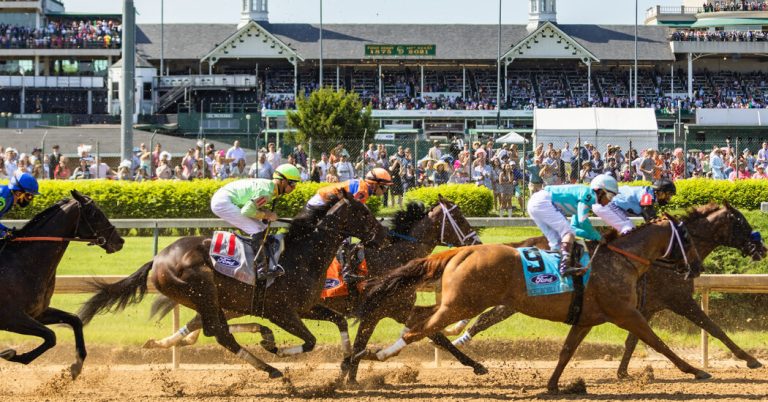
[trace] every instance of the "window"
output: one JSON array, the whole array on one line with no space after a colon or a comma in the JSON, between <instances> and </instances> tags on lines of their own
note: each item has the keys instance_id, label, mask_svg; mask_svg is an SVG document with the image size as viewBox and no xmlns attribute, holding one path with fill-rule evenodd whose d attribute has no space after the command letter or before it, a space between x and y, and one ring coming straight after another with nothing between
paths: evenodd
<instances>
[{"instance_id":1,"label":"window","mask_svg":"<svg viewBox=\"0 0 768 402\"><path fill-rule=\"evenodd\" d=\"M531 12L537 12L537 8L538 8L537 4L539 0L531 0L531 4L530 9L531 7Z\"/></svg>"},{"instance_id":2,"label":"window","mask_svg":"<svg viewBox=\"0 0 768 402\"><path fill-rule=\"evenodd\" d=\"M112 99L117 100L120 98L119 95L119 88L120 84L117 82L113 82L112 85Z\"/></svg>"},{"instance_id":3,"label":"window","mask_svg":"<svg viewBox=\"0 0 768 402\"><path fill-rule=\"evenodd\" d=\"M143 100L151 100L152 98L152 84L150 83L144 83L143 86Z\"/></svg>"}]
</instances>

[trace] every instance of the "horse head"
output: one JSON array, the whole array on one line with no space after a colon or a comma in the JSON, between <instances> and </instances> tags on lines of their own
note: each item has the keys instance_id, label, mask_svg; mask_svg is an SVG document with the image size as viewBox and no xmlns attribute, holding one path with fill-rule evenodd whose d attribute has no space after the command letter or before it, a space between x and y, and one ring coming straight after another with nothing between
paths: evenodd
<instances>
[{"instance_id":1,"label":"horse head","mask_svg":"<svg viewBox=\"0 0 768 402\"><path fill-rule=\"evenodd\" d=\"M325 216L318 226L319 230L341 233L345 237L357 237L366 245L378 246L385 242L388 238L388 229L380 223L366 206L351 194L342 190L342 195L338 201L328 210Z\"/></svg>"},{"instance_id":2,"label":"horse head","mask_svg":"<svg viewBox=\"0 0 768 402\"><path fill-rule=\"evenodd\" d=\"M729 237L728 235L726 245L740 250L743 256L750 256L755 261L759 261L766 257L768 250L762 240L762 236L758 231L754 231L749 223L740 211L732 206L727 201L724 202L723 213L710 215L708 219L712 222L713 226L718 227L719 220L724 220L724 224L730 226L731 230Z\"/></svg>"},{"instance_id":3,"label":"horse head","mask_svg":"<svg viewBox=\"0 0 768 402\"><path fill-rule=\"evenodd\" d=\"M71 194L73 198L78 204L81 212L75 235L79 238L94 241L90 244L96 244L103 248L107 253L113 253L122 249L124 242L121 236L117 233L116 229L92 199L75 190L71 190Z\"/></svg>"},{"instance_id":4,"label":"horse head","mask_svg":"<svg viewBox=\"0 0 768 402\"><path fill-rule=\"evenodd\" d=\"M440 193L438 196L438 202L429 213L430 219L438 225L440 229L440 243L449 246L461 246L481 244L481 240L462 213L458 205L445 198Z\"/></svg>"},{"instance_id":5,"label":"horse head","mask_svg":"<svg viewBox=\"0 0 768 402\"><path fill-rule=\"evenodd\" d=\"M679 221L674 217L668 213L663 213L666 220L661 223L668 222L671 232L668 246L663 258L679 261L682 260L683 264L676 264L678 273L685 274L685 279L691 279L700 276L703 269L702 260L691 237L687 227L683 221Z\"/></svg>"}]
</instances>

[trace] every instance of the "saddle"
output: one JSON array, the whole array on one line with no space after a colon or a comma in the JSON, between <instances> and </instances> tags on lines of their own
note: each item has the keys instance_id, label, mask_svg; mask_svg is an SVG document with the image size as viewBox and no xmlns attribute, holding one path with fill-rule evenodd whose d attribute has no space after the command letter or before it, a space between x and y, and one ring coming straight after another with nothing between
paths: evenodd
<instances>
[{"instance_id":1,"label":"saddle","mask_svg":"<svg viewBox=\"0 0 768 402\"><path fill-rule=\"evenodd\" d=\"M266 258L260 258L258 266L254 266L254 252L251 243L251 239L228 231L215 231L212 237L209 252L214 270L226 276L233 278L250 285L255 284L257 277L256 272L265 267L267 263ZM284 249L284 235L279 235L269 236L263 247L269 247L277 262Z\"/></svg>"},{"instance_id":2,"label":"saddle","mask_svg":"<svg viewBox=\"0 0 768 402\"><path fill-rule=\"evenodd\" d=\"M349 269L352 268L352 272L358 276L367 277L368 273L367 261L365 259L362 249L353 244L343 244L338 251L336 256L330 265L327 270L325 283L321 296L323 299L348 296L351 292L361 292L364 288L364 281L357 283L355 289L350 289L344 278L345 268Z\"/></svg>"},{"instance_id":3,"label":"saddle","mask_svg":"<svg viewBox=\"0 0 768 402\"><path fill-rule=\"evenodd\" d=\"M537 248L529 247L524 248L518 248L522 261L528 296L541 296L558 294L572 292L574 291L574 279L570 276L563 277L559 272L560 253L554 251L542 250ZM579 266L584 267L588 266L590 259L587 249L577 242L574 246L572 253L573 260L571 266ZM589 270L583 276L583 281L586 285L589 275Z\"/></svg>"}]
</instances>

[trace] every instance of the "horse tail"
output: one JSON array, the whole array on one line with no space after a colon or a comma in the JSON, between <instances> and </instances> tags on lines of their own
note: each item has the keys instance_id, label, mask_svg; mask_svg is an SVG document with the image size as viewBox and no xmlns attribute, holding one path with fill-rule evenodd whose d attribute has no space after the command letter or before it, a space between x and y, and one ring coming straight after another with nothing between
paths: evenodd
<instances>
[{"instance_id":1,"label":"horse tail","mask_svg":"<svg viewBox=\"0 0 768 402\"><path fill-rule=\"evenodd\" d=\"M375 311L379 306L384 305L385 300L402 297L411 293L415 293L418 287L428 281L440 279L448 263L461 249L455 248L425 258L415 259L383 276L367 282L363 301L352 314L358 319Z\"/></svg>"},{"instance_id":2,"label":"horse tail","mask_svg":"<svg viewBox=\"0 0 768 402\"><path fill-rule=\"evenodd\" d=\"M151 307L150 315L150 319L155 318L159 321L172 311L177 304L176 302L166 296L161 294L157 296Z\"/></svg>"},{"instance_id":3,"label":"horse tail","mask_svg":"<svg viewBox=\"0 0 768 402\"><path fill-rule=\"evenodd\" d=\"M150 261L128 277L118 282L111 284L100 281L94 281L90 283L91 287L96 291L96 295L90 298L81 308L78 313L84 324L88 324L97 314L110 311L122 311L127 305L141 302L147 291L147 282L149 274L153 266L153 261Z\"/></svg>"}]
</instances>

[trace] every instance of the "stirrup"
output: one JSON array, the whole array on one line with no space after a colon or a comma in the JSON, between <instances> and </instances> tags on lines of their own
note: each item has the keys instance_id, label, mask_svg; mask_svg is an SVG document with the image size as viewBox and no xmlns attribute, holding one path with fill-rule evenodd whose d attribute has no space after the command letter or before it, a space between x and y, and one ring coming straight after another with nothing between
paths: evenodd
<instances>
[{"instance_id":1,"label":"stirrup","mask_svg":"<svg viewBox=\"0 0 768 402\"><path fill-rule=\"evenodd\" d=\"M265 269L259 270L257 273L259 280L273 280L285 274L285 271L282 266L278 265Z\"/></svg>"}]
</instances>

